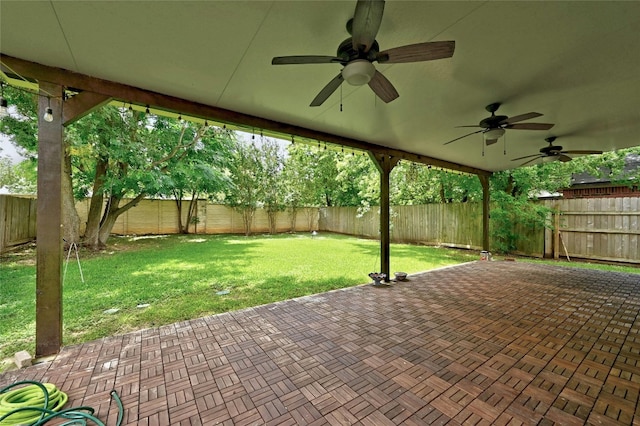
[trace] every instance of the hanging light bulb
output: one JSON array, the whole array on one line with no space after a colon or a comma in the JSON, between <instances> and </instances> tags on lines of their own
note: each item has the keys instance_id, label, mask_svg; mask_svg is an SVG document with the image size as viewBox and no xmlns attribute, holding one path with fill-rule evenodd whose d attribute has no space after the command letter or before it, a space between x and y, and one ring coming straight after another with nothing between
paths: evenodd
<instances>
[{"instance_id":1,"label":"hanging light bulb","mask_svg":"<svg viewBox=\"0 0 640 426\"><path fill-rule=\"evenodd\" d=\"M0 119L9 115L8 107L8 103L6 99L4 97L4 83L0 83Z\"/></svg>"},{"instance_id":2,"label":"hanging light bulb","mask_svg":"<svg viewBox=\"0 0 640 426\"><path fill-rule=\"evenodd\" d=\"M9 115L8 107L8 103L6 99L3 98L5 97L0 97L0 119Z\"/></svg>"},{"instance_id":3,"label":"hanging light bulb","mask_svg":"<svg viewBox=\"0 0 640 426\"><path fill-rule=\"evenodd\" d=\"M43 119L48 122L52 122L54 118L53 116L53 112L50 103L50 98L48 98L48 107L47 107L43 116Z\"/></svg>"}]
</instances>

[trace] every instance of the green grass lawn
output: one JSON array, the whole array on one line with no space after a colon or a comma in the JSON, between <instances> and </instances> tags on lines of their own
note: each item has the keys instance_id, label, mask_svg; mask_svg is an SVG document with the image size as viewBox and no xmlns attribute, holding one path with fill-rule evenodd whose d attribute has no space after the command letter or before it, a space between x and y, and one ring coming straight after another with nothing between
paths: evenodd
<instances>
[{"instance_id":1,"label":"green grass lawn","mask_svg":"<svg viewBox=\"0 0 640 426\"><path fill-rule=\"evenodd\" d=\"M157 326L174 322L370 282L367 273L380 270L379 242L332 234L321 234L313 239L307 234L269 236L199 236L113 237L107 251L99 253L81 251L80 256L85 282L81 282L79 269L73 254L68 265L63 292L64 308L64 344L68 345L138 329ZM22 349L34 354L35 318L35 268L33 252L21 253L0 258L0 372L2 360ZM412 273L478 259L478 252L411 245L392 244L391 249L391 270ZM115 314L104 313L110 309L119 309ZM137 307L148 304L146 308Z\"/></svg>"}]
</instances>

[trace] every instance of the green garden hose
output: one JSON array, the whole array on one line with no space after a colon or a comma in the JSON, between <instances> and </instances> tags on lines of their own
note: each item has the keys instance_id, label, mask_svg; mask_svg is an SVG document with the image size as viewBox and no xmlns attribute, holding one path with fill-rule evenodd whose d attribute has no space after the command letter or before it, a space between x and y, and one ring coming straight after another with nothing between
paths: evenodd
<instances>
[{"instance_id":1,"label":"green garden hose","mask_svg":"<svg viewBox=\"0 0 640 426\"><path fill-rule=\"evenodd\" d=\"M41 426L54 419L62 418L69 420L61 425L87 425L88 420L99 426L107 426L93 415L94 409L90 407L81 407L62 409L68 400L67 394L59 390L51 383L42 383L35 381L21 381L0 389L0 426L18 425ZM122 422L124 411L122 403L116 391L112 390L111 396L117 403L119 411L116 426L120 426ZM25 385L21 388L10 390L15 387Z\"/></svg>"}]
</instances>

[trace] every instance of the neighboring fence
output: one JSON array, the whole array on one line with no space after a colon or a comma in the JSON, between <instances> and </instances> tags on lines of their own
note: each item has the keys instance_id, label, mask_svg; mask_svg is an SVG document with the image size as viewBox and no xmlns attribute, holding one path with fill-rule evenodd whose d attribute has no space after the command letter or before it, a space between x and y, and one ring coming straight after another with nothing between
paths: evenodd
<instances>
[{"instance_id":1,"label":"neighboring fence","mask_svg":"<svg viewBox=\"0 0 640 426\"><path fill-rule=\"evenodd\" d=\"M406 206L393 206L390 213L391 221L390 235L392 242L403 243L413 243L482 250L482 203L447 203ZM361 215L355 207L329 207L320 209L320 230L371 238L379 238L380 219L378 206ZM525 237L519 239L518 253L542 257L544 252L544 230L531 231L514 224L515 232Z\"/></svg>"},{"instance_id":2,"label":"neighboring fence","mask_svg":"<svg viewBox=\"0 0 640 426\"><path fill-rule=\"evenodd\" d=\"M125 235L136 234L169 234L178 232L177 209L175 201L171 200L142 200L138 204L121 215L117 220L112 230L113 234ZM189 232L201 234L244 233L242 214L227 206L209 203L205 200L198 200L196 211L196 221L189 224ZM291 217L287 211L278 212L276 223L277 232L283 232L294 231L298 232L309 231L317 229L318 217L318 208L299 208L297 214L294 228L292 229ZM269 232L268 217L264 209L257 209L253 221L252 232L260 233ZM83 234L89 205L89 200L77 203L77 209L81 219L81 232ZM188 207L188 200L183 205L183 223L186 223L186 211Z\"/></svg>"},{"instance_id":3,"label":"neighboring fence","mask_svg":"<svg viewBox=\"0 0 640 426\"><path fill-rule=\"evenodd\" d=\"M567 199L545 202L545 205L560 211L556 221L559 232L556 237L552 232L546 232L545 247L554 247L553 240L557 240L555 255L562 257L566 256L587 259L635 263L640 263L640 197L622 197L620 198L599 198Z\"/></svg>"},{"instance_id":4,"label":"neighboring fence","mask_svg":"<svg viewBox=\"0 0 640 426\"><path fill-rule=\"evenodd\" d=\"M517 253L540 257L563 257L634 263L640 263L640 197L624 197L618 198L554 200L541 203L561 213L550 221L556 224L558 232L542 229L528 230L514 223L514 230L519 236ZM391 214L391 241L396 242L406 242L478 249L482 248L482 215L480 203L453 203L412 206L393 206ZM320 230L372 238L379 238L379 214L377 206L361 216L354 207L332 207L320 209Z\"/></svg>"},{"instance_id":5,"label":"neighboring fence","mask_svg":"<svg viewBox=\"0 0 640 426\"><path fill-rule=\"evenodd\" d=\"M390 213L391 221L390 235L393 242L406 243L418 243L444 245L455 247L479 249L482 247L482 206L478 203L452 203L448 204L434 204L407 206L393 206ZM360 215L355 207L327 207L320 209L320 230L340 233L370 238L379 238L380 219L378 207L373 207L367 212Z\"/></svg>"},{"instance_id":6,"label":"neighboring fence","mask_svg":"<svg viewBox=\"0 0 640 426\"><path fill-rule=\"evenodd\" d=\"M0 254L10 248L35 239L36 233L36 200L33 198L4 195L0 195Z\"/></svg>"}]
</instances>

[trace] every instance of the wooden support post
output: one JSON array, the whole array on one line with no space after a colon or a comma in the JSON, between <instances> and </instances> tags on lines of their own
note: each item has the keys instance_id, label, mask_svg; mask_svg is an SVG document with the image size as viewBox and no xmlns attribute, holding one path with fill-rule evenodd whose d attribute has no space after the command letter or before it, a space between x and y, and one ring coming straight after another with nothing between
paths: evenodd
<instances>
[{"instance_id":1,"label":"wooden support post","mask_svg":"<svg viewBox=\"0 0 640 426\"><path fill-rule=\"evenodd\" d=\"M560 216L558 208L554 212L554 231L553 254L553 258L558 261L560 251L559 247L560 243Z\"/></svg>"},{"instance_id":2,"label":"wooden support post","mask_svg":"<svg viewBox=\"0 0 640 426\"><path fill-rule=\"evenodd\" d=\"M386 155L375 155L370 153L370 157L374 162L380 173L380 219L381 267L380 272L386 274L385 282L390 282L390 202L389 191L390 181L389 177L392 170L398 162L399 158Z\"/></svg>"},{"instance_id":3,"label":"wooden support post","mask_svg":"<svg viewBox=\"0 0 640 426\"><path fill-rule=\"evenodd\" d=\"M482 212L483 216L482 231L482 249L485 251L490 251L490 227L489 229L490 223L489 224L490 214L490 203L489 180L489 176L481 175L477 175L482 185L483 197Z\"/></svg>"},{"instance_id":4,"label":"wooden support post","mask_svg":"<svg viewBox=\"0 0 640 426\"><path fill-rule=\"evenodd\" d=\"M62 261L63 257L62 234L62 198L61 194L63 162L63 128L62 124L63 88L57 84L40 82L40 95L38 105L38 165L37 188L37 219L36 223L37 245L36 294L36 356L44 356L57 353L62 345ZM44 120L43 116L49 105L53 114L53 121L49 122Z\"/></svg>"}]
</instances>

